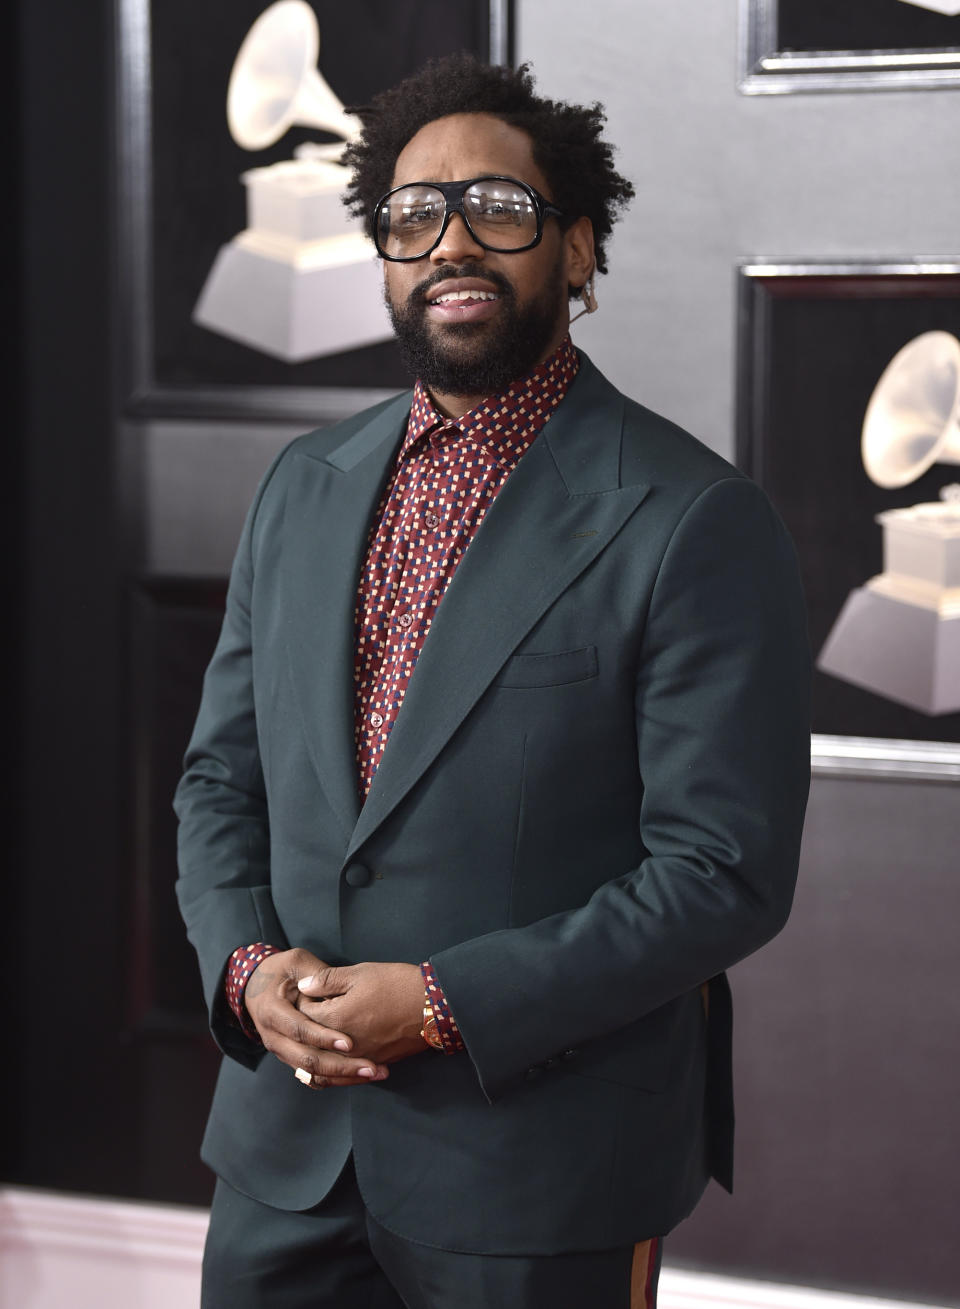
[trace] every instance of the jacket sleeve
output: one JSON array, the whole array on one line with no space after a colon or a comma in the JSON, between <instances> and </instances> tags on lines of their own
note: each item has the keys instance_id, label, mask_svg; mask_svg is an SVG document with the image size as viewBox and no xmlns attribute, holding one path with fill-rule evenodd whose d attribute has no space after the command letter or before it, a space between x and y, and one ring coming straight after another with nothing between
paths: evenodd
<instances>
[{"instance_id":1,"label":"jacket sleeve","mask_svg":"<svg viewBox=\"0 0 960 1309\"><path fill-rule=\"evenodd\" d=\"M179 819L177 896L190 940L198 952L203 988L215 1040L223 1051L253 1068L264 1051L247 1038L230 1015L224 991L225 968L234 949L259 940L283 949L287 945L271 900L268 813L258 742L252 675L251 610L256 522L261 503L283 454L279 455L265 476L246 519L233 565L220 637L205 677L199 714L185 757L183 774L173 805Z\"/></svg>"},{"instance_id":2,"label":"jacket sleeve","mask_svg":"<svg viewBox=\"0 0 960 1309\"><path fill-rule=\"evenodd\" d=\"M780 931L789 913L797 871L800 837L809 781L809 651L796 556L787 533L763 493L749 480L732 476L705 489L681 518L663 556L647 615L636 672L637 776L610 782L641 787L640 838L647 855L635 869L602 884L585 905L522 927L504 929L441 951L431 958L488 1099L500 1097L532 1066L633 1022L734 964Z\"/></svg>"}]
</instances>

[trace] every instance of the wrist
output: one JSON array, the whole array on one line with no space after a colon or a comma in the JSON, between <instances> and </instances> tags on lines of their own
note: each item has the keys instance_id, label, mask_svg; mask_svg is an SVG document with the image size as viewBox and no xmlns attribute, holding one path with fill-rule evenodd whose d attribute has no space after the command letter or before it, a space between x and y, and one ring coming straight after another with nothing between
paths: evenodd
<instances>
[{"instance_id":1,"label":"wrist","mask_svg":"<svg viewBox=\"0 0 960 1309\"><path fill-rule=\"evenodd\" d=\"M226 998L230 1009L243 1032L252 1040L259 1040L259 1034L247 1010L246 1003L247 985L254 972L264 960L273 954L279 953L277 948L265 943L259 942L236 949L228 962L224 984Z\"/></svg>"}]
</instances>

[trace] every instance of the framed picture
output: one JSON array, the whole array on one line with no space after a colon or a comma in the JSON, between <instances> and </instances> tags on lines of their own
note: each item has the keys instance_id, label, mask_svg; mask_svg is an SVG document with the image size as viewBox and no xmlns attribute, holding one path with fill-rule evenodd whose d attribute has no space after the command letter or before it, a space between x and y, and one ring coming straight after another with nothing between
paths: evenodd
<instances>
[{"instance_id":1,"label":"framed picture","mask_svg":"<svg viewBox=\"0 0 960 1309\"><path fill-rule=\"evenodd\" d=\"M191 0L117 0L119 69L117 102L119 167L118 227L125 351L123 379L127 412L142 416L334 421L410 384L388 329L378 341L292 361L197 323L193 315L219 253L249 224L243 174L292 160L297 147L336 140L315 125L303 126L299 109L291 114L295 124L265 148L244 149L234 140L227 122L227 91L237 54L270 0L235 0L229 5ZM348 6L326 0L298 4L320 37L317 69L323 85L343 107L358 106L419 68L427 58L466 49L493 63L510 63L512 41L510 0L421 0L413 7L384 0L359 0ZM329 205L335 223L347 221L336 194Z\"/></svg>"},{"instance_id":2,"label":"framed picture","mask_svg":"<svg viewBox=\"0 0 960 1309\"><path fill-rule=\"evenodd\" d=\"M821 769L960 778L960 611L956 614L960 550L960 485L960 431L956 406L960 366L960 322L960 260L931 263L784 264L749 262L739 268L738 464L764 488L785 521L798 549L807 601L812 652L817 663L813 696L814 759ZM949 353L927 439L916 445L910 428L899 435L895 422L880 428L884 460L898 462L893 486L885 471L868 473L860 443L865 413L890 362L906 346L928 332ZM891 555L891 531L918 506L936 521L936 537L919 547L928 552L920 566ZM870 670L876 654L882 663L904 637L902 622L924 623L925 654L904 656L910 686ZM841 618L864 597L894 614L892 630L885 611L854 636L862 644L838 663L834 656ZM918 688L935 656L952 688L945 696ZM905 588L907 604L874 595L891 589Z\"/></svg>"},{"instance_id":3,"label":"framed picture","mask_svg":"<svg viewBox=\"0 0 960 1309\"><path fill-rule=\"evenodd\" d=\"M784 93L805 91L915 89L960 85L960 4L955 0L793 0L740 0L740 90L747 94Z\"/></svg>"}]
</instances>

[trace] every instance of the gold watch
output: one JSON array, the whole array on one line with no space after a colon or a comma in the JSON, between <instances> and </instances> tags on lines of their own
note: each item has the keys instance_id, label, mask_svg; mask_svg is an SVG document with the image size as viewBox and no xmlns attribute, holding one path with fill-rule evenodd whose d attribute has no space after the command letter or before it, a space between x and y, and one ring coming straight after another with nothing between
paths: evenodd
<instances>
[{"instance_id":1,"label":"gold watch","mask_svg":"<svg viewBox=\"0 0 960 1309\"><path fill-rule=\"evenodd\" d=\"M434 1049L442 1051L444 1047L441 1035L438 1028L436 1014L432 1004L427 998L423 1010L423 1023L420 1035L427 1045Z\"/></svg>"}]
</instances>

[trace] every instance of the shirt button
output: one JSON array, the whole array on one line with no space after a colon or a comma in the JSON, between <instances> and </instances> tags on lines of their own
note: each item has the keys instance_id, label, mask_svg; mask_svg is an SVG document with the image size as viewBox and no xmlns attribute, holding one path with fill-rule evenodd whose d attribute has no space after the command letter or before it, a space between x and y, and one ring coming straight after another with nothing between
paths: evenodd
<instances>
[{"instance_id":1,"label":"shirt button","mask_svg":"<svg viewBox=\"0 0 960 1309\"><path fill-rule=\"evenodd\" d=\"M424 520L426 527L430 530L436 530L440 524L440 519L435 513L427 513Z\"/></svg>"},{"instance_id":2,"label":"shirt button","mask_svg":"<svg viewBox=\"0 0 960 1309\"><path fill-rule=\"evenodd\" d=\"M404 629L407 629L411 627L414 621L413 617L408 613L404 613L399 617L398 622L399 626Z\"/></svg>"},{"instance_id":3,"label":"shirt button","mask_svg":"<svg viewBox=\"0 0 960 1309\"><path fill-rule=\"evenodd\" d=\"M378 729L383 725L384 720L382 715L378 712L373 712L370 716L370 723L373 728Z\"/></svg>"}]
</instances>

